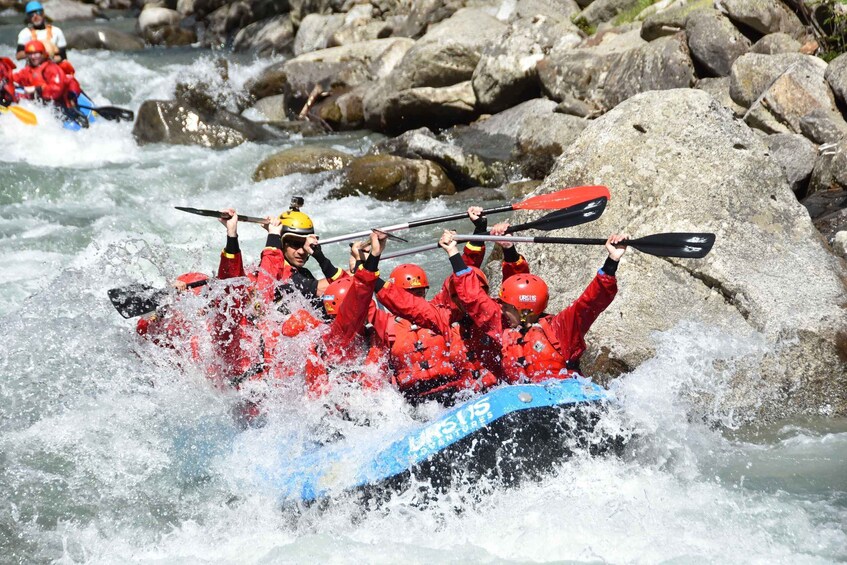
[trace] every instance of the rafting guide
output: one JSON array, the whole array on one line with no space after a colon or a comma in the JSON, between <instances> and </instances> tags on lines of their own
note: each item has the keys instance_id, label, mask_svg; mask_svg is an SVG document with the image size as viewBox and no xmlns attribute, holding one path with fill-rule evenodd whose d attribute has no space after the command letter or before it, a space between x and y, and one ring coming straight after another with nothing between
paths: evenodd
<instances>
[{"instance_id":1,"label":"rafting guide","mask_svg":"<svg viewBox=\"0 0 847 565\"><path fill-rule=\"evenodd\" d=\"M25 47L30 41L40 41L44 46L47 57L54 62L59 63L67 58L67 44L64 34L61 29L47 22L43 5L37 1L29 1L25 7L27 26L19 33L17 41L16 58L19 60L27 58L28 54Z\"/></svg>"}]
</instances>

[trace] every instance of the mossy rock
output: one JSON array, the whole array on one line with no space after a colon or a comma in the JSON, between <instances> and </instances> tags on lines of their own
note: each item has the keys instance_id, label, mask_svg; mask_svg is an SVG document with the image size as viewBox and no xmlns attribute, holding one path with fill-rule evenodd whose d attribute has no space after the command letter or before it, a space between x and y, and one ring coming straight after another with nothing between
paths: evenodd
<instances>
[{"instance_id":1,"label":"mossy rock","mask_svg":"<svg viewBox=\"0 0 847 565\"><path fill-rule=\"evenodd\" d=\"M456 193L456 188L439 165L430 161L409 159L388 155L368 155L353 160L347 168L344 181L339 189L333 191L332 196L338 198L361 193L382 201L418 201Z\"/></svg>"},{"instance_id":2,"label":"mossy rock","mask_svg":"<svg viewBox=\"0 0 847 565\"><path fill-rule=\"evenodd\" d=\"M269 156L260 163L254 173L252 178L256 182L297 173L306 174L312 174L321 172L341 169L347 166L353 158L349 155L333 149L319 146L302 146L287 149Z\"/></svg>"}]
</instances>

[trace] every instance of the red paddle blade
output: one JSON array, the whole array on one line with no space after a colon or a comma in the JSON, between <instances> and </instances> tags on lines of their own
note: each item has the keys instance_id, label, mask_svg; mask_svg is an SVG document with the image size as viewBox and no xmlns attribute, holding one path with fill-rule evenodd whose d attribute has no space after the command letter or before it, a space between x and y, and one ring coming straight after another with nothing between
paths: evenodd
<instances>
[{"instance_id":1,"label":"red paddle blade","mask_svg":"<svg viewBox=\"0 0 847 565\"><path fill-rule=\"evenodd\" d=\"M531 197L523 201L513 204L512 209L518 210L560 209L583 203L592 200L603 197L610 199L609 189L601 185L595 186L583 186L567 188L556 192Z\"/></svg>"}]
</instances>

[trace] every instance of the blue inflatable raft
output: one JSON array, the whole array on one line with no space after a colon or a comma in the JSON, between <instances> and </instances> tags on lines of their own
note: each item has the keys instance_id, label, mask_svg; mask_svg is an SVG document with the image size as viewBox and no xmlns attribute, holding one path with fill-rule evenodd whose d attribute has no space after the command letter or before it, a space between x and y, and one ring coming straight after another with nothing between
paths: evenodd
<instances>
[{"instance_id":1,"label":"blue inflatable raft","mask_svg":"<svg viewBox=\"0 0 847 565\"><path fill-rule=\"evenodd\" d=\"M281 501L309 502L350 491L362 490L370 494L401 489L412 480L427 481L435 488L447 487L455 480L466 481L484 477L511 484L543 473L578 449L599 453L620 447L623 440L595 433L594 427L610 398L610 393L586 378L553 380L541 384L502 386L450 410L435 420L406 431L403 435L374 448L371 454L331 445L319 446L299 458L285 460L280 469L260 472L259 482L277 492Z\"/></svg>"},{"instance_id":2,"label":"blue inflatable raft","mask_svg":"<svg viewBox=\"0 0 847 565\"><path fill-rule=\"evenodd\" d=\"M90 109L94 107L94 103L83 93L78 96L77 103L79 106L79 111L88 119L89 125L94 123L97 120L95 112ZM77 131L81 130L82 126L77 122L70 119L65 119L63 123L63 127L68 130Z\"/></svg>"}]
</instances>

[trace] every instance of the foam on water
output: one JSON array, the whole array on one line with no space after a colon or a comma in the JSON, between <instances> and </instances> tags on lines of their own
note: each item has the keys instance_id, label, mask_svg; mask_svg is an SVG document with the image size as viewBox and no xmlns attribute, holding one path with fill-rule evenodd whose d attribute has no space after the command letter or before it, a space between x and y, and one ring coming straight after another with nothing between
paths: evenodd
<instances>
[{"instance_id":1,"label":"foam on water","mask_svg":"<svg viewBox=\"0 0 847 565\"><path fill-rule=\"evenodd\" d=\"M0 547L9 562L116 563L374 562L702 562L821 563L847 560L847 422L835 420L782 423L776 429L744 428L719 403L735 366L753 367L766 346L757 335L735 335L691 322L655 336L656 356L612 384L621 407L602 422L608 430L635 434L622 458L581 456L562 463L544 480L507 490L496 485L462 485L424 504L418 489L408 490L373 508L346 494L327 505L281 509L276 496L252 480L257 468L274 469L317 435L340 429L354 453L414 424L414 412L391 390L344 399L351 411L371 421L371 427L329 417L323 403L304 401L298 382L282 388L246 387L244 393L268 396L267 426L241 433L231 414L239 395L217 390L179 355L137 340L131 322L118 317L107 300L105 289L140 281L162 286L185 270L213 271L225 237L216 221L176 212L174 204L217 209L231 204L250 216L279 213L294 195L303 194L321 234L332 235L455 211L458 206L437 200L423 205L381 203L365 197L326 198L338 181L327 175L302 176L252 183L249 175L262 158L300 139L275 147L252 144L221 152L189 147L135 146L129 124L100 124L86 132L67 132L36 107L43 124L33 129L1 118L0 154L7 165L0 173L0 261L9 266L0 277L0 342ZM213 75L213 60L157 65L151 55L76 54L74 58L82 81L99 102L133 107L148 97L170 97L175 77L198 79ZM258 257L266 235L257 225L240 226L242 248L248 262ZM372 140L352 133L320 141L344 151L360 153ZM419 257L435 279L449 271L442 253ZM258 70L259 64L233 65L229 74L240 84ZM410 231L411 244L432 241L440 228ZM345 261L346 245L325 250L338 263Z\"/></svg>"}]
</instances>

